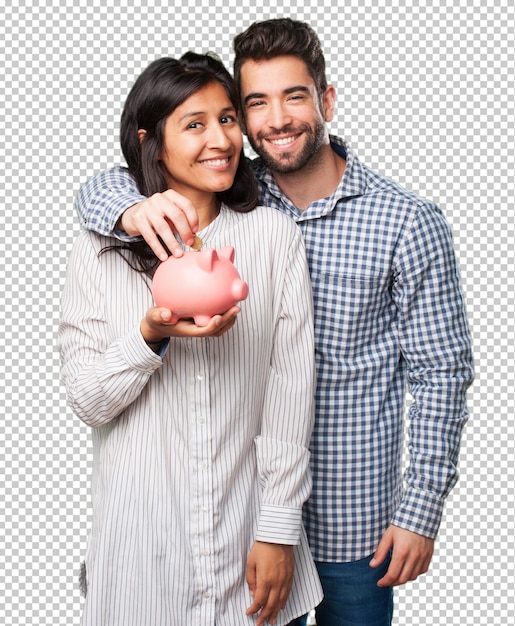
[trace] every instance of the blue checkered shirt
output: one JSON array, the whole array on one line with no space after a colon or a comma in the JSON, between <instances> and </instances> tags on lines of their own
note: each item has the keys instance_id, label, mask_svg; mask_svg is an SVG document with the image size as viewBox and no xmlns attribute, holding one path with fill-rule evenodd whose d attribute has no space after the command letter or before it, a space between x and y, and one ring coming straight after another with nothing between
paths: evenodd
<instances>
[{"instance_id":1,"label":"blue checkered shirt","mask_svg":"<svg viewBox=\"0 0 515 626\"><path fill-rule=\"evenodd\" d=\"M330 197L314 202L305 210L298 210L281 192L269 170L258 159L252 164L260 185L261 202L282 211L294 219L304 234L314 293L317 373L316 416L311 446L312 456L313 491L303 513L314 560L346 563L372 554L387 526L393 524L428 537L437 536L445 499L458 478L457 464L462 430L467 418L466 391L473 378L471 342L450 228L438 207L368 169L338 137L331 137L332 148L348 162L341 182ZM76 202L83 226L104 234L114 234L116 222L124 210L143 198L125 169L117 168L97 175L80 190ZM407 386L412 398L409 414L409 464L402 478L403 436Z\"/></svg>"}]
</instances>

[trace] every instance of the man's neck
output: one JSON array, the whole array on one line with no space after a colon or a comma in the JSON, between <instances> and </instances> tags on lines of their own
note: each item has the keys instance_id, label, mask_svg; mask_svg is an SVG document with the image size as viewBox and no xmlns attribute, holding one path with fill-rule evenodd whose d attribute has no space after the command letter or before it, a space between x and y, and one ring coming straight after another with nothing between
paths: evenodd
<instances>
[{"instance_id":1,"label":"man's neck","mask_svg":"<svg viewBox=\"0 0 515 626\"><path fill-rule=\"evenodd\" d=\"M284 195L300 210L305 210L312 202L331 196L342 179L347 162L335 152L329 144L324 144L307 165L295 172L287 173L272 171L275 180Z\"/></svg>"}]
</instances>

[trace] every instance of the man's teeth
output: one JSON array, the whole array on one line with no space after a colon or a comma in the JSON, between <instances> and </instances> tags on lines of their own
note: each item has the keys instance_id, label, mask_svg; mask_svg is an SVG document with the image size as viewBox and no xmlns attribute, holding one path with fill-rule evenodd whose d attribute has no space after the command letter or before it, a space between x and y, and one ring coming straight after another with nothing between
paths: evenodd
<instances>
[{"instance_id":1,"label":"man's teeth","mask_svg":"<svg viewBox=\"0 0 515 626\"><path fill-rule=\"evenodd\" d=\"M270 139L270 141L273 145L277 145L281 146L282 145L286 145L293 142L296 138L297 137L292 137L277 139Z\"/></svg>"}]
</instances>

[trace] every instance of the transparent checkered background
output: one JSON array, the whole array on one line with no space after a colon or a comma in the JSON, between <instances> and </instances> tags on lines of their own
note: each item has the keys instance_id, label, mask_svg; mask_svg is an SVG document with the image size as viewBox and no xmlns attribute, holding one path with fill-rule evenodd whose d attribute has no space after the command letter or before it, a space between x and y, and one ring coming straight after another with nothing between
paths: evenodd
<instances>
[{"instance_id":1,"label":"transparent checkered background","mask_svg":"<svg viewBox=\"0 0 515 626\"><path fill-rule=\"evenodd\" d=\"M165 2L153 0L125 3L118 0L4 0L0 6L0 116L3 139L0 143L1 274L0 437L0 622L7 625L78 624L82 607L76 579L86 542L90 517L89 498L90 446L87 429L67 410L55 345L60 299L68 253L79 228L72 204L77 188L95 172L121 162L117 126L123 102L136 75L155 57L179 54L188 49L217 51L228 65L232 64L231 38L256 20L288 15L311 22L324 43L330 77L338 92L338 114L330 130L345 137L367 164L439 203L453 227L474 338L477 378L469 396L471 416L463 441L460 482L449 499L431 570L417 582L396 590L396 625L450 625L485 626L514 624L514 301L514 12L512 0L439 0L418 2L363 0L313 2L285 0L277 8L262 0L243 10L240 0L209 0Z\"/></svg>"}]
</instances>

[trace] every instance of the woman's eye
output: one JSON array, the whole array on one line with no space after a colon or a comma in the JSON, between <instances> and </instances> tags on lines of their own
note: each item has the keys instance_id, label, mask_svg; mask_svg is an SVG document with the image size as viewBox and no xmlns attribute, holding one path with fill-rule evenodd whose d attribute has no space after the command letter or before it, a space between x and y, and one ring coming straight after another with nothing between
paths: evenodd
<instances>
[{"instance_id":1,"label":"woman's eye","mask_svg":"<svg viewBox=\"0 0 515 626\"><path fill-rule=\"evenodd\" d=\"M187 128L190 129L197 129L201 127L201 123L199 122L193 122L189 124Z\"/></svg>"},{"instance_id":2,"label":"woman's eye","mask_svg":"<svg viewBox=\"0 0 515 626\"><path fill-rule=\"evenodd\" d=\"M235 116L230 115L226 115L221 118L221 123L225 124L235 122L236 120Z\"/></svg>"}]
</instances>

